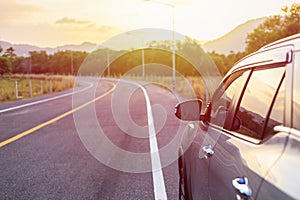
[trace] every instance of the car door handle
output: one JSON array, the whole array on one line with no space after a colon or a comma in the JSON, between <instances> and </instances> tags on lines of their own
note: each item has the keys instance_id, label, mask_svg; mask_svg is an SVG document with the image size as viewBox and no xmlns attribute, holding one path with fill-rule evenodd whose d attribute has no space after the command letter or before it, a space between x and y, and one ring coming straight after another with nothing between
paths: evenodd
<instances>
[{"instance_id":1,"label":"car door handle","mask_svg":"<svg viewBox=\"0 0 300 200\"><path fill-rule=\"evenodd\" d=\"M210 158L214 153L214 152L211 145L206 145L208 146L204 146L202 149L203 153L204 151L205 157L206 159Z\"/></svg>"},{"instance_id":2,"label":"car door handle","mask_svg":"<svg viewBox=\"0 0 300 200\"><path fill-rule=\"evenodd\" d=\"M250 198L252 194L252 191L249 185L248 179L247 177L243 177L241 178L234 178L236 179L232 180L232 184L237 191L239 193L236 196L237 199L241 200L245 200Z\"/></svg>"}]
</instances>

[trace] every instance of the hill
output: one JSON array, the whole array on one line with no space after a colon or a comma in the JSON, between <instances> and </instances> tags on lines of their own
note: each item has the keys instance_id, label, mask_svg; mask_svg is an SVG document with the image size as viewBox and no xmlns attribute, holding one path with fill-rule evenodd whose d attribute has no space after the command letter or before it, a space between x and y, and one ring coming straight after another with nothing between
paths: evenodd
<instances>
[{"instance_id":1,"label":"hill","mask_svg":"<svg viewBox=\"0 0 300 200\"><path fill-rule=\"evenodd\" d=\"M253 31L256 27L265 21L266 17L262 17L264 18L253 19L255 20L250 20L238 26L223 36L215 40L210 41L206 42L202 45L205 50L210 52L213 51L223 54L229 54L231 50L232 51L236 52L245 50L246 45L245 40L248 34Z\"/></svg>"},{"instance_id":2,"label":"hill","mask_svg":"<svg viewBox=\"0 0 300 200\"><path fill-rule=\"evenodd\" d=\"M232 51L236 52L244 50L246 45L245 42L248 33L252 32L254 29L266 19L266 17L258 18L259 19L250 20L238 26L223 36L215 40L200 42L204 45L201 46L207 51L213 51L224 54L228 54ZM46 47L40 47L32 45L26 44L14 44L4 41L0 41L0 45L3 49L4 52L8 47L12 47L15 49L15 53L19 56L28 56L28 51L40 51L44 50L49 54L53 54L54 52L66 50L80 51L91 52L95 49L97 45L93 43L87 42L77 45L67 45L59 46L54 48Z\"/></svg>"},{"instance_id":3,"label":"hill","mask_svg":"<svg viewBox=\"0 0 300 200\"><path fill-rule=\"evenodd\" d=\"M87 42L77 45L67 45L59 46L54 48L46 47L40 47L32 45L24 44L14 44L4 41L0 41L0 45L3 49L3 53L2 51L3 54L5 50L10 47L13 47L15 51L15 54L19 56L28 56L28 52L31 51L45 51L49 54L52 54L58 51L69 50L76 51L80 51L91 52L95 49L97 45L93 43Z\"/></svg>"}]
</instances>

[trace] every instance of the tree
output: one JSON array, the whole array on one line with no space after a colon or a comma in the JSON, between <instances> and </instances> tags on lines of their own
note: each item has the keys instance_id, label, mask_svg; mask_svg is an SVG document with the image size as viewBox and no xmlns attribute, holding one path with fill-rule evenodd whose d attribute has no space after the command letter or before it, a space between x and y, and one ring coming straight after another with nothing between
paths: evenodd
<instances>
[{"instance_id":1,"label":"tree","mask_svg":"<svg viewBox=\"0 0 300 200\"><path fill-rule=\"evenodd\" d=\"M0 74L8 74L12 72L12 67L11 63L8 58L4 56L0 56Z\"/></svg>"},{"instance_id":2,"label":"tree","mask_svg":"<svg viewBox=\"0 0 300 200\"><path fill-rule=\"evenodd\" d=\"M52 55L50 55L48 60L46 61L47 65L47 71L48 73L61 74L70 74L73 70L73 74L77 74L78 71L81 65L84 60L88 55L88 53L87 52L73 51L68 50L64 51L60 51L56 52Z\"/></svg>"},{"instance_id":3,"label":"tree","mask_svg":"<svg viewBox=\"0 0 300 200\"><path fill-rule=\"evenodd\" d=\"M46 52L47 51L31 51L29 52L31 61L32 68L31 71L33 73L48 73L48 63L49 57Z\"/></svg>"},{"instance_id":4,"label":"tree","mask_svg":"<svg viewBox=\"0 0 300 200\"><path fill-rule=\"evenodd\" d=\"M300 33L300 3L295 3L290 7L292 8L287 7L287 6L282 8L282 11L286 13L285 20L284 22L285 26L286 35L291 35L296 33Z\"/></svg>"},{"instance_id":5,"label":"tree","mask_svg":"<svg viewBox=\"0 0 300 200\"><path fill-rule=\"evenodd\" d=\"M2 57L0 57L1 58L0 62L1 62L0 64L1 70L0 74L9 73L13 72L12 71L12 66L15 60L16 56L16 53L15 55L13 47L9 47L5 52Z\"/></svg>"},{"instance_id":6,"label":"tree","mask_svg":"<svg viewBox=\"0 0 300 200\"><path fill-rule=\"evenodd\" d=\"M29 73L29 59L25 59L27 58L20 56L22 57L17 56L12 66L12 73L18 73L20 74L25 73Z\"/></svg>"},{"instance_id":7,"label":"tree","mask_svg":"<svg viewBox=\"0 0 300 200\"><path fill-rule=\"evenodd\" d=\"M284 12L284 16L276 15L269 17L251 33L247 35L246 42L247 46L246 47L246 51L248 54L253 52L257 50L263 46L267 44L282 38L295 34L300 33L300 3L295 3L288 7L283 7L282 10Z\"/></svg>"},{"instance_id":8,"label":"tree","mask_svg":"<svg viewBox=\"0 0 300 200\"><path fill-rule=\"evenodd\" d=\"M246 53L244 52L240 52L234 53L236 52L230 51L230 53L228 55L220 54L214 51L208 53L217 66L219 70L222 75L225 75L232 66L241 59L245 56L246 56Z\"/></svg>"},{"instance_id":9,"label":"tree","mask_svg":"<svg viewBox=\"0 0 300 200\"><path fill-rule=\"evenodd\" d=\"M3 56L7 57L11 62L11 64L16 57L16 54L13 52L15 51L13 47L9 47L5 52Z\"/></svg>"},{"instance_id":10,"label":"tree","mask_svg":"<svg viewBox=\"0 0 300 200\"><path fill-rule=\"evenodd\" d=\"M0 54L3 50L3 49L0 45Z\"/></svg>"}]
</instances>

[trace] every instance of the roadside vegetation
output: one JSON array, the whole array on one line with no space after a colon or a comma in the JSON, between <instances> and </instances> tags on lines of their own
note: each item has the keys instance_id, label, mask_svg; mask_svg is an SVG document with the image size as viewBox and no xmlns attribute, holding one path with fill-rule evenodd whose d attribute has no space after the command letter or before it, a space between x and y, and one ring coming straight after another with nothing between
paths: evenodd
<instances>
[{"instance_id":1,"label":"roadside vegetation","mask_svg":"<svg viewBox=\"0 0 300 200\"><path fill-rule=\"evenodd\" d=\"M204 80L201 76L176 77L175 90L174 88L172 76L167 76L157 75L153 76L149 75L145 76L144 79L139 75L131 74L123 77L121 78L132 80L150 83L171 91L176 92L177 97L181 99L185 99L198 98L202 99L204 102L206 99L206 88Z\"/></svg>"},{"instance_id":2,"label":"roadside vegetation","mask_svg":"<svg viewBox=\"0 0 300 200\"><path fill-rule=\"evenodd\" d=\"M110 49L99 49L90 54L86 52L74 51L59 51L50 55L45 51L31 51L28 56L17 56L11 46L5 50L0 47L0 102L15 100L21 98L27 98L47 93L60 91L68 89L74 85L74 75L102 76L115 77L122 77L135 68L143 64L142 53L144 53L144 65L155 63L165 66L172 69L172 53L170 50L173 45L171 41L167 40L163 41L150 41L143 50L139 49L124 50L118 51ZM176 54L175 58L176 64L176 71L185 78L184 81L188 80L189 84L193 86L194 94L202 99L207 96L205 82L201 75L203 69L208 77L215 77L216 75L212 66L216 66L218 70L218 74L224 75L238 60L267 44L274 41L300 32L300 3L295 3L288 7L282 7L283 15L275 15L269 17L251 33L249 33L245 41L246 47L243 52L235 52L231 51L228 55L220 54L216 51L205 53L200 44L197 40L187 37L182 41L175 41ZM169 86L172 82L170 74L166 73L161 69L152 69L146 71L146 75L152 78L144 81L154 82L159 80ZM185 83L176 83L178 91L182 88L188 88ZM141 72L128 77L142 79ZM28 88L29 84L33 85L29 96L28 94ZM86 65L86 71L80 69L80 65ZM190 90L186 89L182 94L189 94ZM110 63L108 63L107 58L108 53L110 57ZM18 94L16 94L16 80L18 87ZM41 81L45 82L41 88Z\"/></svg>"},{"instance_id":3,"label":"roadside vegetation","mask_svg":"<svg viewBox=\"0 0 300 200\"><path fill-rule=\"evenodd\" d=\"M25 74L15 74L11 75L0 75L0 102L12 101L17 100L30 98L46 94L58 92L70 89L74 87L74 76L53 75L49 76L43 75L37 75L33 74L29 75Z\"/></svg>"}]
</instances>

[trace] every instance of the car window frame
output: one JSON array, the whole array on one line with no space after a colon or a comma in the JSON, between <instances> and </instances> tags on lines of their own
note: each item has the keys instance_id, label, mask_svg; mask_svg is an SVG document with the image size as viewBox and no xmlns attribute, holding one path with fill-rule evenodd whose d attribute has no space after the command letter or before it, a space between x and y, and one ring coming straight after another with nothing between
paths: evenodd
<instances>
[{"instance_id":1,"label":"car window frame","mask_svg":"<svg viewBox=\"0 0 300 200\"><path fill-rule=\"evenodd\" d=\"M272 137L274 134L268 137L269 136L266 136L266 130L270 117L272 113L272 108L273 110L274 105L276 102L277 96L283 84L285 84L284 86L285 88L285 95L286 95L286 76L287 66L285 66L285 70L282 76L278 86L273 97L272 101L270 105L270 107L267 113L265 121L263 127L261 138L260 138L262 142L266 141L270 138L269 137ZM284 102L282 114L283 114L283 120L282 125L285 125L285 104ZM284 101L286 98L286 96L285 97L284 95Z\"/></svg>"},{"instance_id":2,"label":"car window frame","mask_svg":"<svg viewBox=\"0 0 300 200\"><path fill-rule=\"evenodd\" d=\"M241 93L244 91L245 87L247 84L252 73L252 68L249 68L240 70L234 72L224 79L218 87L215 93L214 93L208 108L205 113L206 117L211 115L211 110L212 104L215 100L216 99L220 98L231 84L245 73L249 72L248 76L245 79L242 84L243 86L237 89L237 90L233 96L231 105L229 106L227 116L224 122L224 126L222 127L218 125L216 125L210 122L210 116L208 122L210 126L223 130L230 130L231 128L232 127L228 127L232 125L234 117L234 112L236 105L237 102L240 97Z\"/></svg>"},{"instance_id":3,"label":"car window frame","mask_svg":"<svg viewBox=\"0 0 300 200\"><path fill-rule=\"evenodd\" d=\"M287 102L286 103L287 106L291 106L289 107L291 111L289 116L288 114L287 116L287 120L288 124L286 126L292 127L293 129L300 130L296 128L294 124L296 120L295 121L294 116L295 118L293 110L294 104L294 95L296 83L296 78L298 78L296 72L295 74L295 70L297 66L299 68L296 70L300 69L300 50L296 50L298 51L293 51L293 55L294 61L290 67L291 71L288 75L291 77L291 81L288 86L291 87L290 93L287 95L290 95L292 100L289 102ZM295 65L298 64L298 66ZM289 105L288 103L289 103L291 104Z\"/></svg>"},{"instance_id":4,"label":"car window frame","mask_svg":"<svg viewBox=\"0 0 300 200\"><path fill-rule=\"evenodd\" d=\"M281 86L281 84L287 84L282 82L286 79L286 75L288 68L289 63L277 63L275 64L270 64L250 67L248 68L243 68L234 72L224 79L214 94L212 98L212 103L217 97L219 99L229 86L231 84L238 78L237 74L241 74L240 76L248 71L249 71L248 77L244 81L242 87L238 88L233 97L232 102L229 108L227 117L224 122L224 126L222 127L209 122L209 125L220 130L224 133L231 135L238 138L255 144L259 144L264 142L269 138L264 138L265 134L265 128L269 119L274 104L279 90ZM271 68L278 68L284 66L285 70L283 74L280 78L280 82L275 92L265 117L265 120L261 134L262 137L259 139L242 134L231 130L234 121L234 117L236 116L246 89L254 71L259 70L267 70ZM211 108L205 113L210 115ZM284 104L284 109L283 113L285 117L285 108L286 104ZM282 124L285 125L285 119ZM286 89L287 91L287 86L285 85ZM285 97L286 100L286 95ZM286 94L286 90L285 93Z\"/></svg>"},{"instance_id":5,"label":"car window frame","mask_svg":"<svg viewBox=\"0 0 300 200\"><path fill-rule=\"evenodd\" d=\"M273 106L275 102L277 93L279 90L283 80L285 80L286 72L288 67L288 63L279 63L277 64L273 64L257 66L249 68L251 72L243 88L242 92L238 95L239 97L236 104L234 106L234 110L231 110L235 113L232 115L236 116L238 111L245 92L252 76L254 71L259 70L267 70L271 68L276 68L283 67L286 69L285 70L281 78L280 77L280 82L276 89L270 105L266 114L265 119L265 120L261 134L262 136L260 139L248 136L240 133L236 131L232 131L228 129L223 128L223 132L227 132L226 133L234 136L247 141L255 144L259 144L265 142L267 138L263 138L265 129L265 125L266 126L270 116L270 114L272 111ZM285 104L284 107L283 115L285 115ZM231 125L232 127L233 120L231 120ZM283 121L283 126L285 123L285 121Z\"/></svg>"}]
</instances>

